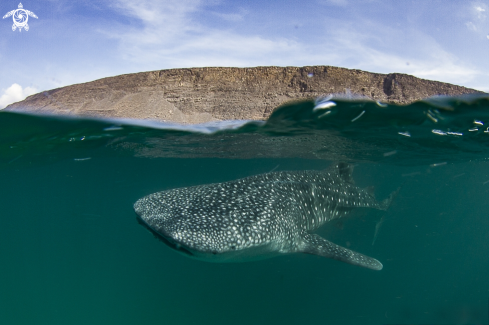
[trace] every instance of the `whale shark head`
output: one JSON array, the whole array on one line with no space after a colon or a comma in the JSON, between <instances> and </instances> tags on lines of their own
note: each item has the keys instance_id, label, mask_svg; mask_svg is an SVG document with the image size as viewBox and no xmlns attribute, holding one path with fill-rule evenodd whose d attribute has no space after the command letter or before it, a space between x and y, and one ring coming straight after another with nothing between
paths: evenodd
<instances>
[{"instance_id":1,"label":"whale shark head","mask_svg":"<svg viewBox=\"0 0 489 325\"><path fill-rule=\"evenodd\" d=\"M229 231L229 227L225 226L227 218L217 214L216 207L211 204L206 204L187 206L181 203L186 200L183 191L176 190L154 193L140 199L134 204L134 209L137 215L138 222L146 228L157 238L173 249L190 257L217 262L224 262L233 255L239 255L244 243L236 236L235 232ZM240 217L240 222L244 221Z\"/></svg>"},{"instance_id":2,"label":"whale shark head","mask_svg":"<svg viewBox=\"0 0 489 325\"><path fill-rule=\"evenodd\" d=\"M194 254L191 248L184 246L180 243L175 241L171 236L166 236L162 233L155 230L152 226L145 222L143 218L139 215L137 215L137 221L151 232L155 237L163 242L167 245L175 250L192 257Z\"/></svg>"},{"instance_id":3,"label":"whale shark head","mask_svg":"<svg viewBox=\"0 0 489 325\"><path fill-rule=\"evenodd\" d=\"M137 215L138 222L148 229L156 237L172 248L191 257L212 262L240 262L263 259L278 255L275 245L281 245L274 239L273 213L274 207L270 206L268 197L257 191L258 187L245 181L239 180L235 182L221 183L174 189L151 194L140 199L134 204L134 209ZM269 195L276 195L272 191Z\"/></svg>"},{"instance_id":4,"label":"whale shark head","mask_svg":"<svg viewBox=\"0 0 489 325\"><path fill-rule=\"evenodd\" d=\"M175 235L171 230L173 224L175 224L175 216L165 209L165 205L160 202L153 194L138 200L134 205L134 209L136 213L138 223L145 227L148 230L158 239L170 247L178 251L179 252L189 256L194 256L193 249L184 242L175 239Z\"/></svg>"}]
</instances>

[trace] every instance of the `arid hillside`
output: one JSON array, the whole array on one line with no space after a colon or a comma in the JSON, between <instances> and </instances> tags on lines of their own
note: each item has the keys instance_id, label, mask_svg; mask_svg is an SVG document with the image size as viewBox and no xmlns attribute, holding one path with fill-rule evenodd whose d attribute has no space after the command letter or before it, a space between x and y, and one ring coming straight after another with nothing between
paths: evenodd
<instances>
[{"instance_id":1,"label":"arid hillside","mask_svg":"<svg viewBox=\"0 0 489 325\"><path fill-rule=\"evenodd\" d=\"M381 74L328 66L288 67L273 67L237 68L222 68L216 67L163 70L122 75L64 87L39 93L6 107L6 111L27 111L100 117L151 119L185 123L198 123L214 120L237 119L266 119L273 109L285 102L293 100L316 97L332 93L347 93L363 95L382 102L407 103L434 95L456 95L480 92L472 89L445 83L420 79L409 75L396 73L388 74Z\"/></svg>"}]
</instances>

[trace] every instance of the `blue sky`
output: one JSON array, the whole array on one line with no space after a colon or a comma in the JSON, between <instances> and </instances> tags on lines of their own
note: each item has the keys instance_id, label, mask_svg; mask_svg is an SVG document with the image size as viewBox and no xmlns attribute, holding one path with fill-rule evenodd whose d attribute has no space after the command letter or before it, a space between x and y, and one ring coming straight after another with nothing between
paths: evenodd
<instances>
[{"instance_id":1,"label":"blue sky","mask_svg":"<svg viewBox=\"0 0 489 325\"><path fill-rule=\"evenodd\" d=\"M489 1L427 0L310 0L263 0L259 1L211 0L174 0L40 1L27 0L22 2L24 8L35 13L39 19L28 17L29 31L12 31L13 17L0 19L0 108L36 92L121 74L172 68L212 66L234 66L239 67L275 65L280 66L329 65L382 73L398 72L489 91ZM1 0L0 5L0 16L18 8L19 1Z\"/></svg>"}]
</instances>

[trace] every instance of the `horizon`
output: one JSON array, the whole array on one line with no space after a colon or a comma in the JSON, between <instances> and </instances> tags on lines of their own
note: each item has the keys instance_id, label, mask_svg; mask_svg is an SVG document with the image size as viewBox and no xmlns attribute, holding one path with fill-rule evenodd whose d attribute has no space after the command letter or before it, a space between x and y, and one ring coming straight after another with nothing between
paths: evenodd
<instances>
[{"instance_id":1,"label":"horizon","mask_svg":"<svg viewBox=\"0 0 489 325\"><path fill-rule=\"evenodd\" d=\"M0 109L38 92L125 74L180 68L285 66L332 66L381 74L396 73L408 74L423 79L443 82L489 92L489 63L485 58L489 49L488 1L453 1L449 3L440 0L403 2L394 3L376 0L321 0L301 2L289 0L264 2L256 1L193 0L167 1L150 0L139 2L128 0L114 0L101 3L90 1L61 1L48 0L37 2L22 2L23 9L33 12L38 18L28 17L29 30L12 31L12 16L1 20L0 33ZM2 17L18 7L20 0L3 2L0 6Z\"/></svg>"}]
</instances>

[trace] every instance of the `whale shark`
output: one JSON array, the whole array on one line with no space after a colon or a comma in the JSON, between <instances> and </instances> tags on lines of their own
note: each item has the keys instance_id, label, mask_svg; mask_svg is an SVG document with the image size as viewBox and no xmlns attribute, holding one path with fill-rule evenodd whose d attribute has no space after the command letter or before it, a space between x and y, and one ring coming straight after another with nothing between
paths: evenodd
<instances>
[{"instance_id":1,"label":"whale shark","mask_svg":"<svg viewBox=\"0 0 489 325\"><path fill-rule=\"evenodd\" d=\"M372 188L360 188L355 185L352 177L353 167L346 163L335 163L323 171L280 171L261 174L226 182L179 188L153 193L139 199L134 205L138 221L159 239L172 248L190 257L211 262L242 262L267 258L290 253L303 253L317 255L375 270L381 270L383 266L378 260L338 245L314 233L323 224L347 215L355 208L370 208L387 211L395 192L380 203L375 199Z\"/></svg>"}]
</instances>

